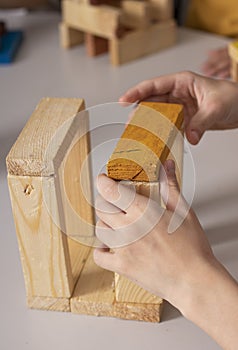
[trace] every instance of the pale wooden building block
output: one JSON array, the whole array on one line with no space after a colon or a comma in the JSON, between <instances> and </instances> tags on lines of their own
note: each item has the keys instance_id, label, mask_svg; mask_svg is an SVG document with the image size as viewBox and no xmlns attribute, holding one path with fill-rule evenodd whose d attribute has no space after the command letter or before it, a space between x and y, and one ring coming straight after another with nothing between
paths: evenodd
<instances>
[{"instance_id":1,"label":"pale wooden building block","mask_svg":"<svg viewBox=\"0 0 238 350\"><path fill-rule=\"evenodd\" d=\"M120 29L120 23L121 11L120 9L105 5L97 6L92 6L85 3L78 3L68 0L62 2L63 23L64 22L70 27L104 38L109 39L117 36Z\"/></svg>"},{"instance_id":2,"label":"pale wooden building block","mask_svg":"<svg viewBox=\"0 0 238 350\"><path fill-rule=\"evenodd\" d=\"M138 29L143 28L141 29L148 27L151 23L152 19L150 5L147 1L131 0L123 0L122 3L122 7L123 13L122 18L122 22L126 27L131 28L136 28Z\"/></svg>"},{"instance_id":3,"label":"pale wooden building block","mask_svg":"<svg viewBox=\"0 0 238 350\"><path fill-rule=\"evenodd\" d=\"M231 59L231 77L233 81L238 82L238 41L235 41L228 44L228 49L229 55Z\"/></svg>"},{"instance_id":4,"label":"pale wooden building block","mask_svg":"<svg viewBox=\"0 0 238 350\"><path fill-rule=\"evenodd\" d=\"M174 20L170 20L168 21L159 23L149 26L148 28L126 32L121 38L112 38L109 42L109 48L110 58L111 64L117 66L134 60L147 55L154 53L171 46L175 43L176 39L176 25Z\"/></svg>"},{"instance_id":5,"label":"pale wooden building block","mask_svg":"<svg viewBox=\"0 0 238 350\"><path fill-rule=\"evenodd\" d=\"M163 21L165 21L173 19L174 16L173 13L174 8L173 4L173 0L148 0L150 5L151 11L151 15L154 20Z\"/></svg>"},{"instance_id":6,"label":"pale wooden building block","mask_svg":"<svg viewBox=\"0 0 238 350\"><path fill-rule=\"evenodd\" d=\"M30 307L67 310L70 297L82 268L89 253L90 249L69 238L65 233L73 232L79 222L71 219L69 207L67 201L68 197L75 212L81 215L84 219L92 224L94 223L94 212L83 196L79 179L80 168L89 150L88 135L82 132L87 130L87 116L83 114L82 118L73 118L76 113L84 109L84 100L77 99L43 98L39 103L8 155L7 162L9 187L22 265L24 274L27 297ZM89 240L95 239L93 229L89 226L87 233ZM89 168L85 166L85 177L89 178ZM89 188L89 183L84 183L85 188ZM78 130L83 134L78 135Z\"/></svg>"},{"instance_id":7,"label":"pale wooden building block","mask_svg":"<svg viewBox=\"0 0 238 350\"><path fill-rule=\"evenodd\" d=\"M59 25L60 42L61 46L62 47L67 49L80 44L84 42L84 36L83 32L76 29L70 27L63 22L62 21Z\"/></svg>"}]
</instances>

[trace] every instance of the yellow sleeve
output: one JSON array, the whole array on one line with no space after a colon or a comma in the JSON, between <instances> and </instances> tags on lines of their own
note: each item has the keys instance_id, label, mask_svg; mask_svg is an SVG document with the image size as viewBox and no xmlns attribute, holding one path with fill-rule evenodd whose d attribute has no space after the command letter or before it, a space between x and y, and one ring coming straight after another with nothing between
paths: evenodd
<instances>
[{"instance_id":1,"label":"yellow sleeve","mask_svg":"<svg viewBox=\"0 0 238 350\"><path fill-rule=\"evenodd\" d=\"M196 29L198 29L226 36L233 37L238 37L238 0L190 0L186 22L186 26Z\"/></svg>"}]
</instances>

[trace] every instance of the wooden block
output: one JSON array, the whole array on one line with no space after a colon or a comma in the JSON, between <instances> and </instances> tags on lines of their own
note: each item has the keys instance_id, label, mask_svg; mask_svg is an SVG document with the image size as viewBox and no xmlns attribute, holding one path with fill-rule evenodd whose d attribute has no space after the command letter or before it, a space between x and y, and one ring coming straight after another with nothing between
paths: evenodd
<instances>
[{"instance_id":1,"label":"wooden block","mask_svg":"<svg viewBox=\"0 0 238 350\"><path fill-rule=\"evenodd\" d=\"M231 59L231 77L233 81L238 82L238 41L234 41L228 44L228 52Z\"/></svg>"},{"instance_id":2,"label":"wooden block","mask_svg":"<svg viewBox=\"0 0 238 350\"><path fill-rule=\"evenodd\" d=\"M56 130L60 129L67 120L71 121L73 116L78 112L84 109L84 102L82 99L72 98L43 98L35 109L15 143L12 147L8 155L6 160L8 172L9 174L17 176L52 176L54 173L53 159L55 159L58 153L59 145L55 145L55 148L47 152L49 146L52 139L55 134ZM62 143L65 135L61 135L63 140L57 140Z\"/></svg>"},{"instance_id":3,"label":"wooden block","mask_svg":"<svg viewBox=\"0 0 238 350\"><path fill-rule=\"evenodd\" d=\"M237 61L233 59L232 58L231 65L231 77L233 81L238 82L238 61Z\"/></svg>"},{"instance_id":4,"label":"wooden block","mask_svg":"<svg viewBox=\"0 0 238 350\"><path fill-rule=\"evenodd\" d=\"M32 309L37 309L49 311L53 311L70 312L70 302L69 298L57 298L47 297L27 296L27 306Z\"/></svg>"},{"instance_id":5,"label":"wooden block","mask_svg":"<svg viewBox=\"0 0 238 350\"><path fill-rule=\"evenodd\" d=\"M59 25L60 39L60 43L63 48L70 48L77 45L81 44L84 40L84 36L83 32L73 28L71 28L67 25L65 23L61 22Z\"/></svg>"},{"instance_id":6,"label":"wooden block","mask_svg":"<svg viewBox=\"0 0 238 350\"><path fill-rule=\"evenodd\" d=\"M71 312L76 313L99 316L114 316L114 273L103 269L99 267L95 264L91 253L86 263L76 286L72 297L70 301L71 305Z\"/></svg>"},{"instance_id":7,"label":"wooden block","mask_svg":"<svg viewBox=\"0 0 238 350\"><path fill-rule=\"evenodd\" d=\"M115 302L114 307L114 315L115 317L129 320L134 320L148 322L160 322L163 308L163 304L162 302L158 304L141 303L127 302L123 303Z\"/></svg>"},{"instance_id":8,"label":"wooden block","mask_svg":"<svg viewBox=\"0 0 238 350\"><path fill-rule=\"evenodd\" d=\"M159 322L161 318L162 306L162 302L150 304L151 303L133 302L118 302L115 300L114 273L103 269L96 265L93 260L92 253L90 255L81 274L72 297L70 300L71 312L81 314L97 316L103 316L120 318L130 320L137 320L149 322Z\"/></svg>"},{"instance_id":9,"label":"wooden block","mask_svg":"<svg viewBox=\"0 0 238 350\"><path fill-rule=\"evenodd\" d=\"M124 132L107 164L108 175L113 179L143 181L158 181L159 171L160 164L164 162L169 154L169 150L183 122L182 105L147 102L143 102L137 107L131 120Z\"/></svg>"},{"instance_id":10,"label":"wooden block","mask_svg":"<svg viewBox=\"0 0 238 350\"><path fill-rule=\"evenodd\" d=\"M151 11L149 3L145 1L133 0L123 0L122 3L122 7L123 13L122 22L126 27L131 28L144 28L148 27L151 23Z\"/></svg>"},{"instance_id":11,"label":"wooden block","mask_svg":"<svg viewBox=\"0 0 238 350\"><path fill-rule=\"evenodd\" d=\"M229 43L228 46L228 52L230 57L237 62L238 62L238 41L233 41Z\"/></svg>"},{"instance_id":12,"label":"wooden block","mask_svg":"<svg viewBox=\"0 0 238 350\"><path fill-rule=\"evenodd\" d=\"M81 118L72 118L76 113L84 108L84 101L80 99L68 99L47 98L42 99L7 156L8 179L13 211L29 306L37 305L42 308L52 308L67 309L66 305L71 295L79 275L91 249L72 240L69 236L86 242L94 240L93 226L94 222L94 214L90 205L83 196L81 185L83 180L84 190L89 191L90 197L90 167L86 165L82 174L81 167L89 151L89 146L87 130L87 115L82 112ZM57 298L62 298L59 302L53 300ZM78 220L77 216L81 216L82 222ZM90 226L84 223L90 222Z\"/></svg>"},{"instance_id":13,"label":"wooden block","mask_svg":"<svg viewBox=\"0 0 238 350\"><path fill-rule=\"evenodd\" d=\"M93 57L104 53L108 51L108 45L109 47L108 40L91 34L89 33L85 33L85 42L87 54L89 57Z\"/></svg>"},{"instance_id":14,"label":"wooden block","mask_svg":"<svg viewBox=\"0 0 238 350\"><path fill-rule=\"evenodd\" d=\"M69 1L63 1L62 5L63 21L69 26L76 29L107 39L112 38L117 36L120 29L120 22L121 10L113 7L104 5L98 6L94 6L88 5L84 3L78 3L74 2L67 0Z\"/></svg>"},{"instance_id":15,"label":"wooden block","mask_svg":"<svg viewBox=\"0 0 238 350\"><path fill-rule=\"evenodd\" d=\"M151 15L154 20L162 21L166 21L174 18L173 11L174 9L173 0L149 0L149 2L151 10Z\"/></svg>"},{"instance_id":16,"label":"wooden block","mask_svg":"<svg viewBox=\"0 0 238 350\"><path fill-rule=\"evenodd\" d=\"M170 46L174 44L176 40L176 25L174 20L170 20L170 21L158 23L151 26L143 30L138 30L130 31L126 33L120 38L114 38L109 41L109 45L110 59L111 63L116 66L120 65L150 54L157 52Z\"/></svg>"}]
</instances>

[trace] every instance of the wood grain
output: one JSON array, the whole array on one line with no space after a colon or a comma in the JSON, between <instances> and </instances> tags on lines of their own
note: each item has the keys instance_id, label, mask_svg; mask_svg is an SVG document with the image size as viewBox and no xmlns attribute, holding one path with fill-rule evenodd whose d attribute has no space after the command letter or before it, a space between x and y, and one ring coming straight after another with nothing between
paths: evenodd
<instances>
[{"instance_id":1,"label":"wood grain","mask_svg":"<svg viewBox=\"0 0 238 350\"><path fill-rule=\"evenodd\" d=\"M160 164L164 162L168 155L173 142L183 121L182 105L146 102L140 104L136 109L134 114L124 132L107 164L108 176L114 179L124 180L145 181L158 181Z\"/></svg>"},{"instance_id":2,"label":"wood grain","mask_svg":"<svg viewBox=\"0 0 238 350\"><path fill-rule=\"evenodd\" d=\"M94 215L91 205L90 163L87 159L90 147L88 131L88 116L86 112L81 112L80 117L74 117L77 112L84 108L84 101L80 99L45 98L39 103L7 157L7 161L9 173L8 178L12 207L24 276L28 302L31 307L68 309L69 299L90 251L89 247L75 241L76 236L84 239L84 243L90 241L94 241ZM25 176L20 176L21 172ZM56 298L60 298L58 303Z\"/></svg>"},{"instance_id":3,"label":"wood grain","mask_svg":"<svg viewBox=\"0 0 238 350\"><path fill-rule=\"evenodd\" d=\"M84 109L84 103L83 99L73 98L43 98L39 103L33 112L31 117L26 124L9 153L6 160L8 173L12 175L29 176L52 176L54 171L52 162L58 151L59 144L64 141L65 135L63 134L59 135L63 140L56 139L58 143L51 143L51 149L46 152L50 142L54 136L56 131L60 129L65 122L70 121L75 114ZM65 129L66 134L69 129Z\"/></svg>"}]
</instances>

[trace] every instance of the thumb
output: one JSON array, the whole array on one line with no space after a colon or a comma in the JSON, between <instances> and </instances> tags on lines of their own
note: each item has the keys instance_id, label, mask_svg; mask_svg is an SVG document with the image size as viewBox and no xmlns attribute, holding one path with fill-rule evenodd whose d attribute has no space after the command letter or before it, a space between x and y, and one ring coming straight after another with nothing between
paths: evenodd
<instances>
[{"instance_id":1,"label":"thumb","mask_svg":"<svg viewBox=\"0 0 238 350\"><path fill-rule=\"evenodd\" d=\"M160 172L160 191L162 199L165 205L168 210L174 211L176 207L180 197L180 191L175 171L175 162L170 159L165 161L164 165Z\"/></svg>"},{"instance_id":2,"label":"thumb","mask_svg":"<svg viewBox=\"0 0 238 350\"><path fill-rule=\"evenodd\" d=\"M187 122L185 126L185 130L186 136L189 142L194 145L198 144L206 130L209 130L213 123L213 119L210 113L208 115L208 110L204 111L200 109L190 120L187 120Z\"/></svg>"}]
</instances>

